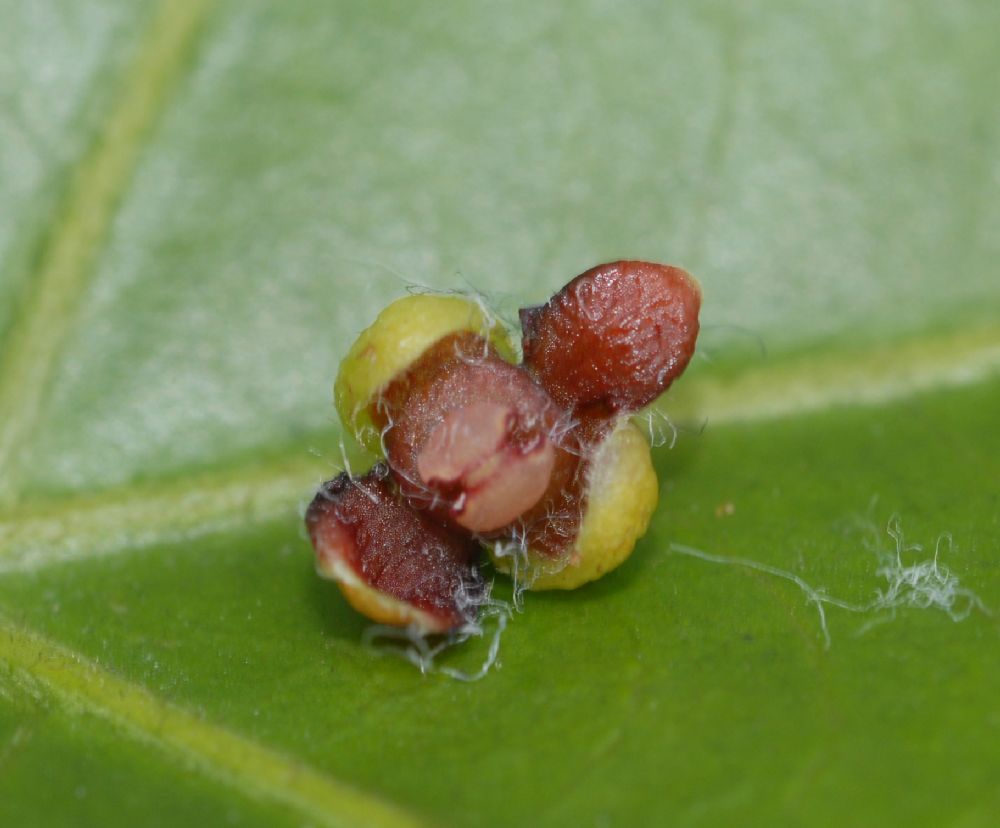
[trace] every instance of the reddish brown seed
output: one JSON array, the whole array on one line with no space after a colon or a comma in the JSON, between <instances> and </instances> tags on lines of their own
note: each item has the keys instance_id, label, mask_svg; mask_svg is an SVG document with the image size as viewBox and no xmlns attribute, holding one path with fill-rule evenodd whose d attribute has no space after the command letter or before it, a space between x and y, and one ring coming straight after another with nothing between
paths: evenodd
<instances>
[{"instance_id":1,"label":"reddish brown seed","mask_svg":"<svg viewBox=\"0 0 1000 828\"><path fill-rule=\"evenodd\" d=\"M479 546L468 537L450 530L410 507L399 495L392 483L387 466L380 462L365 476L352 479L345 473L324 484L307 510L306 523L321 568L332 569L337 564L346 564L364 585L421 612L425 631L440 632L459 626L475 617L478 601L484 594L484 585L476 567ZM396 623L394 618L380 616L364 605L373 602L363 594L359 599L342 583L342 587L355 606L380 621ZM413 620L405 615L399 624Z\"/></svg>"},{"instance_id":2,"label":"reddish brown seed","mask_svg":"<svg viewBox=\"0 0 1000 828\"><path fill-rule=\"evenodd\" d=\"M557 403L574 410L591 409L596 413L608 415L636 410L655 400L684 370L693 353L699 328L700 288L691 276L679 268L641 261L618 261L596 267L575 278L544 305L520 310L525 364Z\"/></svg>"},{"instance_id":3,"label":"reddish brown seed","mask_svg":"<svg viewBox=\"0 0 1000 828\"><path fill-rule=\"evenodd\" d=\"M506 362L482 339L472 334L459 334L445 338L427 350L413 366L389 385L371 415L384 432L383 442L388 461L404 494L415 504L474 533L488 533L508 525L538 502L548 487L554 462L553 436L562 415L542 388L521 368Z\"/></svg>"}]
</instances>

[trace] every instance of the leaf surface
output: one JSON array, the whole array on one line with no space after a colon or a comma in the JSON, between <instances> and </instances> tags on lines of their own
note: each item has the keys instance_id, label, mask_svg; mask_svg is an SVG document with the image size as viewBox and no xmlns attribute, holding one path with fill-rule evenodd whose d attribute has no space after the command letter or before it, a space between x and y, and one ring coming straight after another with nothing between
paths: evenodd
<instances>
[{"instance_id":1,"label":"leaf surface","mask_svg":"<svg viewBox=\"0 0 1000 828\"><path fill-rule=\"evenodd\" d=\"M992 4L718 3L463 6L459 4L187 3L10 3L0 44L0 695L0 821L16 824L581 824L989 824L1000 806L995 774L1000 763L1000 522L1000 201L1000 112L995 105L997 9ZM500 669L469 685L363 646L364 624L314 572L298 514L317 484L342 464L329 390L340 355L383 304L413 286L478 292L503 315L545 296L586 266L622 256L677 262L700 277L706 297L700 356L663 405L680 431L676 447L655 449L663 503L633 558L615 574L574 594L532 594L503 637ZM868 607L916 564L934 559L954 577L913 607L819 610L802 584L854 607ZM446 657L451 665L473 670L486 654L482 640ZM892 515L919 550L896 547L884 529Z\"/></svg>"}]
</instances>

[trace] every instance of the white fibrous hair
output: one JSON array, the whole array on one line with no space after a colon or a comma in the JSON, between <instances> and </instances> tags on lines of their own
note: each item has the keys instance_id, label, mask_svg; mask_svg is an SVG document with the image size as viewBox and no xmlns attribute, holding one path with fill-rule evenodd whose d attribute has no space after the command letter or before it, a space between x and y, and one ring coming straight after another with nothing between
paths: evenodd
<instances>
[{"instance_id":1,"label":"white fibrous hair","mask_svg":"<svg viewBox=\"0 0 1000 828\"><path fill-rule=\"evenodd\" d=\"M458 610L468 618L462 625L433 643L431 637L412 626L401 628L383 625L371 625L363 634L363 643L374 648L378 653L390 653L401 657L419 669L422 674L439 673L459 681L470 682L481 680L493 669L500 666L499 658L501 638L511 617L511 605L492 596L492 583L463 580L462 585L455 597ZM488 650L483 662L475 672L468 672L438 663L443 653L472 639L483 638L490 634Z\"/></svg>"},{"instance_id":2,"label":"white fibrous hair","mask_svg":"<svg viewBox=\"0 0 1000 828\"><path fill-rule=\"evenodd\" d=\"M922 545L906 543L898 514L888 520L886 533L893 542L893 549L887 552L876 545L873 549L880 562L875 574L886 582L875 589L873 597L867 602L852 602L829 595L823 587L814 587L798 575L766 563L743 557L714 554L679 543L672 543L668 551L714 563L740 566L787 580L795 584L805 594L807 602L815 605L825 646L828 650L832 642L826 615L827 605L857 614L875 614L857 631L859 636L881 623L894 620L900 608L940 610L956 622L965 620L974 610L986 615L992 614L975 592L961 585L959 578L940 560L943 554L951 554L954 550L952 535L945 533L938 538L932 558L907 563L907 560L924 552Z\"/></svg>"}]
</instances>

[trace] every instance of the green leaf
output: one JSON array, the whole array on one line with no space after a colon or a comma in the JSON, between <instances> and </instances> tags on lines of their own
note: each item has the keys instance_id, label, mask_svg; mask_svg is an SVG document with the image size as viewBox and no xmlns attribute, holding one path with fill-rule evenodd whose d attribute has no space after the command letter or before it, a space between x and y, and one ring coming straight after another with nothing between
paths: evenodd
<instances>
[{"instance_id":1,"label":"green leaf","mask_svg":"<svg viewBox=\"0 0 1000 828\"><path fill-rule=\"evenodd\" d=\"M995 105L996 3L755 3L513 4L109 2L0 3L0 556L0 820L3 824L526 825L598 824L991 825L1000 809L1000 568L1000 200L1000 116ZM600 582L570 594L530 594L501 640L501 666L473 684L430 673L361 643L365 624L313 570L298 514L319 482L342 464L329 390L340 354L380 307L412 285L479 292L502 313L545 296L587 266L622 256L678 262L700 277L706 294L700 358L663 403L680 435L654 452L664 494L652 528L627 564ZM479 639L448 655L447 664L474 671L489 643ZM885 530L894 515L906 536L899 549Z\"/></svg>"}]
</instances>

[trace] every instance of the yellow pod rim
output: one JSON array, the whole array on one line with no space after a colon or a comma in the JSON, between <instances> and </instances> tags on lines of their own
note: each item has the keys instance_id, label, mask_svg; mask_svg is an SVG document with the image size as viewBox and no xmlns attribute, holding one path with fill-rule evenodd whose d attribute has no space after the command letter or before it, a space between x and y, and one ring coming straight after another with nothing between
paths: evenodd
<instances>
[{"instance_id":1,"label":"yellow pod rim","mask_svg":"<svg viewBox=\"0 0 1000 828\"><path fill-rule=\"evenodd\" d=\"M477 302L458 296L420 294L400 298L385 308L370 326L359 335L342 361L334 386L335 405L344 428L364 447L377 455L381 455L381 436L371 417L371 405L392 381L409 367L432 345L448 335L463 332L475 333L489 340L502 357L512 362L516 360L516 352L504 327Z\"/></svg>"},{"instance_id":2,"label":"yellow pod rim","mask_svg":"<svg viewBox=\"0 0 1000 828\"><path fill-rule=\"evenodd\" d=\"M619 566L631 555L636 543L645 533L658 502L659 488L648 442L642 431L627 417L623 417L596 450L588 473L586 510L575 544L568 554L555 560L550 557L528 549L525 571L516 574L524 586L532 590L573 589L597 579ZM496 569L509 574L512 567L511 556L490 551Z\"/></svg>"}]
</instances>

